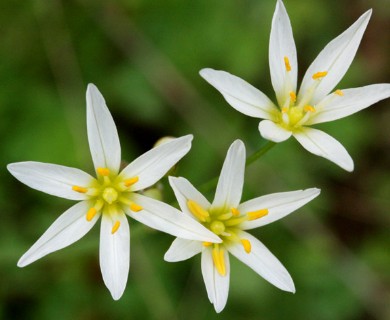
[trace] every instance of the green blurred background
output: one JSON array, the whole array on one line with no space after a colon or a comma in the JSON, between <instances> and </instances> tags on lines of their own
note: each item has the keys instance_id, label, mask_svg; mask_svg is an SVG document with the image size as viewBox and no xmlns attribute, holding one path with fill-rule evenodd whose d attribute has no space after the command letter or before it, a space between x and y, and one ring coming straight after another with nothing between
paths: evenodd
<instances>
[{"instance_id":1,"label":"green blurred background","mask_svg":"<svg viewBox=\"0 0 390 320\"><path fill-rule=\"evenodd\" d=\"M173 238L131 221L131 267L126 291L119 301L113 301L101 278L98 260L99 226L72 246L48 256L23 269L16 268L16 261L72 202L40 193L19 183L5 169L7 163L30 160L62 164L93 172L86 136L85 95L87 83L95 83L104 95L118 127L124 161L130 161L150 148L160 136L194 134L193 148L180 164L177 172L199 186L219 173L226 152L233 139L240 138L245 142L249 155L263 143L257 130L258 120L243 116L228 105L218 92L197 75L203 66L225 70L244 78L273 98L268 66L268 41L275 0L137 0L119 1L87 0L18 1L4 0L0 4L0 116L1 150L0 209L0 319L270 319L390 319L389 229L390 181L390 113L388 100L348 118L319 126L343 143L355 161L355 172L347 173L330 162L308 153L292 139L276 146L266 155L247 169L243 200L270 193L314 187L322 188L321 196L287 218L252 232L281 260L293 277L298 292L294 295L280 291L233 258L229 299L224 311L217 316L208 300L201 274L199 256L181 263L165 263L162 258ZM339 87L345 88L390 81L390 8L388 0L285 0L292 23L298 52L300 77L325 44L343 31L368 9L373 8L374 12L356 58ZM164 179L160 184L166 201L173 201L172 193Z\"/></svg>"}]
</instances>

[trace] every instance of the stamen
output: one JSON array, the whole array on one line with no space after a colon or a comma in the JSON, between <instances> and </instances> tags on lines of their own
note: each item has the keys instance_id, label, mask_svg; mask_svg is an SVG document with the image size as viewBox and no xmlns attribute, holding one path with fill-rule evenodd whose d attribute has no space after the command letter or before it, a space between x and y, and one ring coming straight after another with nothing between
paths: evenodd
<instances>
[{"instance_id":1,"label":"stamen","mask_svg":"<svg viewBox=\"0 0 390 320\"><path fill-rule=\"evenodd\" d=\"M322 71L324 72L319 72L315 73L312 77L313 80L316 80L324 77L329 73L326 71Z\"/></svg>"},{"instance_id":2,"label":"stamen","mask_svg":"<svg viewBox=\"0 0 390 320\"><path fill-rule=\"evenodd\" d=\"M221 276L225 276L226 274L226 268L224 258L224 250L217 247L214 247L212 251L212 256L214 264L218 272Z\"/></svg>"},{"instance_id":3,"label":"stamen","mask_svg":"<svg viewBox=\"0 0 390 320\"><path fill-rule=\"evenodd\" d=\"M77 185L73 186L72 185L72 190L73 190L80 193L87 193L88 189L84 187L76 186Z\"/></svg>"},{"instance_id":4,"label":"stamen","mask_svg":"<svg viewBox=\"0 0 390 320\"><path fill-rule=\"evenodd\" d=\"M220 215L216 218L219 220L226 220L230 219L233 215L231 212L227 212L227 213Z\"/></svg>"},{"instance_id":5,"label":"stamen","mask_svg":"<svg viewBox=\"0 0 390 320\"><path fill-rule=\"evenodd\" d=\"M344 95L343 91L339 89L338 89L334 92L336 95L343 96Z\"/></svg>"},{"instance_id":6,"label":"stamen","mask_svg":"<svg viewBox=\"0 0 390 320\"><path fill-rule=\"evenodd\" d=\"M245 239L242 239L240 240L244 248L245 252L249 254L251 251L251 244L249 240Z\"/></svg>"},{"instance_id":7,"label":"stamen","mask_svg":"<svg viewBox=\"0 0 390 320\"><path fill-rule=\"evenodd\" d=\"M136 177L133 177L124 181L125 186L128 187L132 186L134 184L139 181L139 177L138 176L134 176Z\"/></svg>"},{"instance_id":8,"label":"stamen","mask_svg":"<svg viewBox=\"0 0 390 320\"><path fill-rule=\"evenodd\" d=\"M210 246L214 243L210 242L203 242L202 245L206 247Z\"/></svg>"},{"instance_id":9,"label":"stamen","mask_svg":"<svg viewBox=\"0 0 390 320\"><path fill-rule=\"evenodd\" d=\"M91 221L97 213L97 209L96 211L95 207L93 207L89 209L86 216L87 221Z\"/></svg>"},{"instance_id":10,"label":"stamen","mask_svg":"<svg viewBox=\"0 0 390 320\"><path fill-rule=\"evenodd\" d=\"M296 94L292 91L289 93L290 97L290 101L293 103L297 102L296 101Z\"/></svg>"},{"instance_id":11,"label":"stamen","mask_svg":"<svg viewBox=\"0 0 390 320\"><path fill-rule=\"evenodd\" d=\"M135 211L133 212L138 212L144 209L143 208L143 207L135 203L131 203L130 206L130 210Z\"/></svg>"},{"instance_id":12,"label":"stamen","mask_svg":"<svg viewBox=\"0 0 390 320\"><path fill-rule=\"evenodd\" d=\"M248 212L247 215L249 221L255 220L265 216L268 215L269 211L268 209L261 209L256 211L250 212Z\"/></svg>"},{"instance_id":13,"label":"stamen","mask_svg":"<svg viewBox=\"0 0 390 320\"><path fill-rule=\"evenodd\" d=\"M225 227L228 227L235 226L242 223L243 222L247 220L247 217L245 216L240 216L242 217L234 218L230 219L224 222Z\"/></svg>"},{"instance_id":14,"label":"stamen","mask_svg":"<svg viewBox=\"0 0 390 320\"><path fill-rule=\"evenodd\" d=\"M120 226L120 221L116 221L112 228L111 233L112 234L116 233Z\"/></svg>"},{"instance_id":15,"label":"stamen","mask_svg":"<svg viewBox=\"0 0 390 320\"><path fill-rule=\"evenodd\" d=\"M282 113L284 114L288 112L288 108L287 107L283 107L281 110Z\"/></svg>"},{"instance_id":16,"label":"stamen","mask_svg":"<svg viewBox=\"0 0 390 320\"><path fill-rule=\"evenodd\" d=\"M310 105L305 105L303 109L305 110L303 111L310 112L314 112L316 111L314 107Z\"/></svg>"},{"instance_id":17,"label":"stamen","mask_svg":"<svg viewBox=\"0 0 390 320\"><path fill-rule=\"evenodd\" d=\"M236 208L231 208L231 213L235 216L239 216L240 214L239 210Z\"/></svg>"},{"instance_id":18,"label":"stamen","mask_svg":"<svg viewBox=\"0 0 390 320\"><path fill-rule=\"evenodd\" d=\"M287 56L285 56L284 59L285 67L287 72L290 72L291 70L291 66L289 60Z\"/></svg>"},{"instance_id":19,"label":"stamen","mask_svg":"<svg viewBox=\"0 0 390 320\"><path fill-rule=\"evenodd\" d=\"M192 214L202 222L206 222L207 218L209 218L209 212L202 208L199 204L192 200L188 200L187 203L187 205Z\"/></svg>"},{"instance_id":20,"label":"stamen","mask_svg":"<svg viewBox=\"0 0 390 320\"><path fill-rule=\"evenodd\" d=\"M99 167L98 169L97 167L97 173L102 176L109 176L110 172L111 171L107 168L103 168Z\"/></svg>"}]
</instances>

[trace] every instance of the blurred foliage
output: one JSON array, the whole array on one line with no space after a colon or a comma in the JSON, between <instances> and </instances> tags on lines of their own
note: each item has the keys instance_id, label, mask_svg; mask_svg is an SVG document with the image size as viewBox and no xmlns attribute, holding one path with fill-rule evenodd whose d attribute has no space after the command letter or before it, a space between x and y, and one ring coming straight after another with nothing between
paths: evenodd
<instances>
[{"instance_id":1,"label":"blurred foliage","mask_svg":"<svg viewBox=\"0 0 390 320\"><path fill-rule=\"evenodd\" d=\"M113 301L101 278L98 260L98 227L74 245L46 257L23 269L16 268L16 261L71 203L31 190L11 177L6 170L6 163L31 160L74 166L92 172L85 125L85 92L87 83L94 82L104 95L118 127L125 161L130 161L151 147L161 136L193 133L195 137L192 150L180 164L177 172L199 186L218 174L228 147L235 138L242 138L250 154L262 144L257 128L258 120L246 117L227 105L218 92L199 77L198 72L203 66L226 70L245 79L273 97L268 68L268 41L275 0L210 1L202 0L123 0L119 1L87 0L29 0L22 2L5 0L0 3L0 132L1 136L0 225L0 318L5 319L265 319L390 319L389 282L390 132L389 99L347 119L319 126L342 142L355 160L355 172L347 173L328 161L309 154L292 139L275 147L266 155L247 169L243 200L270 193L315 187L323 189L320 197L285 219L252 232L283 262L295 281L297 293L293 295L278 290L233 258L230 292L226 309L219 316L208 301L201 274L199 257L180 263L171 264L163 261L163 255L173 238L131 221L131 268L126 291L120 301ZM390 6L387 0L284 0L292 22L298 53L300 76L325 44L344 30L366 10L372 7L374 12L357 56L340 87L351 87L389 81L390 62L389 53ZM175 200L164 179L161 185L167 201Z\"/></svg>"}]
</instances>

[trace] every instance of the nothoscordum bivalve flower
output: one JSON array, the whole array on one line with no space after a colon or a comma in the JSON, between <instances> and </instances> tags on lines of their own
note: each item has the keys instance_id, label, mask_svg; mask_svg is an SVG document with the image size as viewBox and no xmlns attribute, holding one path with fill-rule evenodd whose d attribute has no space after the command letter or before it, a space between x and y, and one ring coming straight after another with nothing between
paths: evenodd
<instances>
[{"instance_id":1,"label":"nothoscordum bivalve flower","mask_svg":"<svg viewBox=\"0 0 390 320\"><path fill-rule=\"evenodd\" d=\"M245 161L245 147L242 141L236 140L229 149L219 179L214 200L211 204L200 192L195 189L189 181L181 177L177 178L171 177L169 179L182 212L198 221L222 239L223 243L215 243L204 241L196 241L176 238L164 257L166 261L174 262L188 259L201 252L201 267L203 277L210 302L214 304L215 312L221 312L226 305L229 288L230 267L228 252L233 255L251 268L270 283L283 290L291 292L295 292L294 284L288 272L274 255L257 239L245 231L265 225L282 218L319 195L320 190L315 188L267 195L244 202L240 204L244 179Z\"/></svg>"},{"instance_id":2,"label":"nothoscordum bivalve flower","mask_svg":"<svg viewBox=\"0 0 390 320\"><path fill-rule=\"evenodd\" d=\"M363 14L353 25L327 45L320 53L308 69L303 79L298 93L297 90L297 78L298 70L296 49L289 17L282 1L278 0L273 18L270 38L269 53L270 72L273 87L276 94L277 106L263 93L245 81L226 72L209 69L200 70L200 75L220 92L231 106L242 113L249 116L263 119L259 125L260 134L266 139L276 142L287 140L290 136L294 136L303 147L313 154L326 158L348 171L353 171L354 165L352 159L344 147L335 139L322 131L308 127L309 126L346 117L390 96L390 84L376 84L358 88L348 89L334 89L348 69L355 55L371 15L371 9Z\"/></svg>"},{"instance_id":3,"label":"nothoscordum bivalve flower","mask_svg":"<svg viewBox=\"0 0 390 320\"><path fill-rule=\"evenodd\" d=\"M13 176L30 187L49 194L72 200L82 200L60 216L27 252L18 260L18 266L23 267L50 253L68 246L81 238L94 226L98 219L102 217L100 233L100 263L103 280L116 301L122 296L127 282L130 260L130 231L128 222L125 214L155 229L183 238L216 242L220 242L219 237L197 222L184 215L178 210L164 203L147 197L137 192L154 184L165 175L167 171L181 159L191 148L192 135L170 140L150 150L135 160L120 172L121 152L117 129L103 97L95 86L90 83L87 90L87 125L89 145L96 172L96 178L78 169L37 162L24 162L9 164L8 169Z\"/></svg>"}]
</instances>

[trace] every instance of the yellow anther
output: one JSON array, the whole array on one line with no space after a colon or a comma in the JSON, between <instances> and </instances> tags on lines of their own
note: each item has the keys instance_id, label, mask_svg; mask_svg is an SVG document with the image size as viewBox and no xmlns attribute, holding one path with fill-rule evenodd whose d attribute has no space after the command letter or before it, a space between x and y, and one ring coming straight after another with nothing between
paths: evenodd
<instances>
[{"instance_id":1,"label":"yellow anther","mask_svg":"<svg viewBox=\"0 0 390 320\"><path fill-rule=\"evenodd\" d=\"M343 96L344 95L343 91L339 89L338 89L334 92L336 95Z\"/></svg>"},{"instance_id":2,"label":"yellow anther","mask_svg":"<svg viewBox=\"0 0 390 320\"><path fill-rule=\"evenodd\" d=\"M296 102L296 98L297 98L295 93L292 91L290 93L289 91L290 98L290 102L295 103Z\"/></svg>"},{"instance_id":3,"label":"yellow anther","mask_svg":"<svg viewBox=\"0 0 390 320\"><path fill-rule=\"evenodd\" d=\"M111 171L107 168L103 168L99 167L98 169L97 167L97 173L102 176L109 176L110 172Z\"/></svg>"},{"instance_id":4,"label":"yellow anther","mask_svg":"<svg viewBox=\"0 0 390 320\"><path fill-rule=\"evenodd\" d=\"M249 221L255 220L263 217L267 215L268 215L269 211L268 209L261 209L256 211L250 212L248 212L247 215Z\"/></svg>"},{"instance_id":5,"label":"yellow anther","mask_svg":"<svg viewBox=\"0 0 390 320\"><path fill-rule=\"evenodd\" d=\"M112 228L111 233L112 234L116 233L118 230L120 226L120 221L116 221Z\"/></svg>"},{"instance_id":6,"label":"yellow anther","mask_svg":"<svg viewBox=\"0 0 390 320\"><path fill-rule=\"evenodd\" d=\"M212 256L214 264L218 272L221 276L225 276L226 274L226 269L224 257L224 250L217 247L214 247L212 251Z\"/></svg>"},{"instance_id":7,"label":"yellow anther","mask_svg":"<svg viewBox=\"0 0 390 320\"><path fill-rule=\"evenodd\" d=\"M192 214L202 222L205 222L209 216L209 213L199 205L199 204L192 200L188 200L187 203L187 205Z\"/></svg>"},{"instance_id":8,"label":"yellow anther","mask_svg":"<svg viewBox=\"0 0 390 320\"><path fill-rule=\"evenodd\" d=\"M80 193L87 193L88 189L84 187L76 186L77 185L73 186L72 185L72 190Z\"/></svg>"},{"instance_id":9,"label":"yellow anther","mask_svg":"<svg viewBox=\"0 0 390 320\"><path fill-rule=\"evenodd\" d=\"M282 113L287 113L288 112L288 108L287 107L283 107L281 110Z\"/></svg>"},{"instance_id":10,"label":"yellow anther","mask_svg":"<svg viewBox=\"0 0 390 320\"><path fill-rule=\"evenodd\" d=\"M314 112L316 111L314 107L310 105L305 105L303 109L305 110L303 111L310 112Z\"/></svg>"},{"instance_id":11,"label":"yellow anther","mask_svg":"<svg viewBox=\"0 0 390 320\"><path fill-rule=\"evenodd\" d=\"M251 244L249 240L245 239L241 239L240 241L242 244L244 248L245 252L249 254L251 251Z\"/></svg>"},{"instance_id":12,"label":"yellow anther","mask_svg":"<svg viewBox=\"0 0 390 320\"><path fill-rule=\"evenodd\" d=\"M315 73L312 77L313 80L316 80L324 77L329 73L326 71L322 71L324 72L319 72Z\"/></svg>"},{"instance_id":13,"label":"yellow anther","mask_svg":"<svg viewBox=\"0 0 390 320\"><path fill-rule=\"evenodd\" d=\"M135 212L139 212L139 211L143 210L143 207L137 204L133 203L131 203L130 206L130 210Z\"/></svg>"},{"instance_id":14,"label":"yellow anther","mask_svg":"<svg viewBox=\"0 0 390 320\"><path fill-rule=\"evenodd\" d=\"M94 207L93 207L89 209L86 216L87 221L91 221L94 217L96 215L97 211Z\"/></svg>"},{"instance_id":15,"label":"yellow anther","mask_svg":"<svg viewBox=\"0 0 390 320\"><path fill-rule=\"evenodd\" d=\"M139 177L138 176L134 176L136 177L133 177L124 181L125 186L128 187L132 186L133 185L137 182L139 181Z\"/></svg>"},{"instance_id":16,"label":"yellow anther","mask_svg":"<svg viewBox=\"0 0 390 320\"><path fill-rule=\"evenodd\" d=\"M203 242L202 245L206 247L210 246L214 243L210 242Z\"/></svg>"},{"instance_id":17,"label":"yellow anther","mask_svg":"<svg viewBox=\"0 0 390 320\"><path fill-rule=\"evenodd\" d=\"M285 67L287 72L290 72L291 71L291 67L290 62L287 56L284 57L284 61Z\"/></svg>"},{"instance_id":18,"label":"yellow anther","mask_svg":"<svg viewBox=\"0 0 390 320\"><path fill-rule=\"evenodd\" d=\"M240 214L239 210L236 208L231 208L231 212L233 215L234 216L239 216Z\"/></svg>"}]
</instances>

